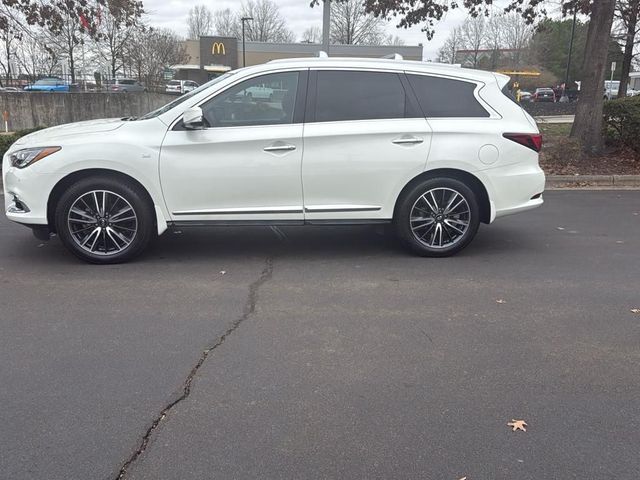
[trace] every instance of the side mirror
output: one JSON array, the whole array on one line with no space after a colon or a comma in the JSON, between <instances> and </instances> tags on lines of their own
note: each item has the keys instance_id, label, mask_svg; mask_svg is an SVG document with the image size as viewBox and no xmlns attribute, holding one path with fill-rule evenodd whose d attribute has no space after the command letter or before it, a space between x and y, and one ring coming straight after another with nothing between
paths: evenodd
<instances>
[{"instance_id":1,"label":"side mirror","mask_svg":"<svg viewBox=\"0 0 640 480\"><path fill-rule=\"evenodd\" d=\"M203 115L202 109L199 107L192 107L184 112L182 118L184 126L187 129L196 130L204 128Z\"/></svg>"}]
</instances>

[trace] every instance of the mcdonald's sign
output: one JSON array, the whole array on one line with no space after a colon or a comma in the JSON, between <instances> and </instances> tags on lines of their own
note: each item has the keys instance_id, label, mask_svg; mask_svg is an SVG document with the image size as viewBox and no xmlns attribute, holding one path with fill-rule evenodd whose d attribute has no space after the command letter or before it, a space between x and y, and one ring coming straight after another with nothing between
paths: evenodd
<instances>
[{"instance_id":1,"label":"mcdonald's sign","mask_svg":"<svg viewBox=\"0 0 640 480\"><path fill-rule=\"evenodd\" d=\"M209 36L211 37L200 37L200 65L203 70L205 66L210 66L214 65L221 66L227 66L233 69L238 68L238 39L231 37Z\"/></svg>"},{"instance_id":2,"label":"mcdonald's sign","mask_svg":"<svg viewBox=\"0 0 640 480\"><path fill-rule=\"evenodd\" d=\"M224 43L220 42L214 42L212 45L212 52L211 50L212 55L226 55L226 51Z\"/></svg>"}]
</instances>

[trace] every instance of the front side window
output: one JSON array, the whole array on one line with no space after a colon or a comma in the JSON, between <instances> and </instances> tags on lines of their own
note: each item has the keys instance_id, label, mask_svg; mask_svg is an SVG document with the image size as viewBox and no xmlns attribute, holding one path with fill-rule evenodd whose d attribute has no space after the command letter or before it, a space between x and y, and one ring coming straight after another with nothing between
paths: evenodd
<instances>
[{"instance_id":1,"label":"front side window","mask_svg":"<svg viewBox=\"0 0 640 480\"><path fill-rule=\"evenodd\" d=\"M315 121L319 122L336 121L405 118L409 104L402 83L398 74L394 73L358 71L317 71L317 88Z\"/></svg>"},{"instance_id":2,"label":"front side window","mask_svg":"<svg viewBox=\"0 0 640 480\"><path fill-rule=\"evenodd\" d=\"M272 125L293 123L293 119L298 85L298 72L284 72L259 76L240 83L228 89L202 105L203 114L206 121L210 127L228 127L262 125Z\"/></svg>"},{"instance_id":3,"label":"front side window","mask_svg":"<svg viewBox=\"0 0 640 480\"><path fill-rule=\"evenodd\" d=\"M471 82L433 76L408 74L408 79L418 99L420 105L426 117L436 118L449 117L489 117L490 115L484 107L479 103L474 94L477 85Z\"/></svg>"}]
</instances>

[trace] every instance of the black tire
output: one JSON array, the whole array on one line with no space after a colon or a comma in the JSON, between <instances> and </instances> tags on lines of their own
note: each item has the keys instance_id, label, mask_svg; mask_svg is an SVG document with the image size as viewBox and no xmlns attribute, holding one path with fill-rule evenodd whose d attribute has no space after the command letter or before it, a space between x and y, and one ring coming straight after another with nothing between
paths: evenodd
<instances>
[{"instance_id":1,"label":"black tire","mask_svg":"<svg viewBox=\"0 0 640 480\"><path fill-rule=\"evenodd\" d=\"M480 210L477 197L471 188L457 178L439 177L425 180L418 183L411 188L400 198L394 221L396 233L402 243L409 249L420 256L435 257L446 257L458 253L470 243L476 234L480 223ZM454 199L450 208L454 206L462 199L467 202L449 212L445 211L450 199ZM432 191L436 198L435 202L431 196L428 204L424 197ZM435 212L426 205L433 204L437 207ZM420 213L421 217L412 216L412 211ZM454 198L454 193L460 196Z\"/></svg>"},{"instance_id":2,"label":"black tire","mask_svg":"<svg viewBox=\"0 0 640 480\"><path fill-rule=\"evenodd\" d=\"M107 177L88 177L80 180L67 189L58 202L55 209L55 225L58 236L66 248L79 258L90 263L99 264L110 264L126 262L138 255L144 250L155 236L155 213L152 206L145 196L136 185L119 179ZM111 210L122 209L128 205L133 211L135 218L135 231L131 234L130 243L125 246L126 242L121 240L123 245L116 244L121 250L115 251L114 242L110 241L112 252L107 243L104 249L100 250L100 239L94 253L81 246L78 237L78 232L73 233L70 218L70 210L80 198L94 191L105 191L114 196L107 196L107 205L110 199L115 199L117 203L111 202ZM107 223L101 225L105 228L110 225L115 226L115 219L113 224L108 223L110 210L105 208L108 212L106 216ZM87 225L88 229L100 226L96 218L96 223ZM87 216L77 217L86 222ZM91 215L89 209L83 209L85 213ZM123 224L119 226L133 227L131 224ZM109 242L104 232L104 242ZM98 199L102 198L98 192ZM112 214L114 218L118 215Z\"/></svg>"}]
</instances>

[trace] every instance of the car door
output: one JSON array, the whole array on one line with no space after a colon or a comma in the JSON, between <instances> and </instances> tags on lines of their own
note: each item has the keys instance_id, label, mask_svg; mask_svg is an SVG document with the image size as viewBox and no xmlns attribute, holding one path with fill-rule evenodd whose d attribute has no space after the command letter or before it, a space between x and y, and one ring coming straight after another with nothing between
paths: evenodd
<instances>
[{"instance_id":1,"label":"car door","mask_svg":"<svg viewBox=\"0 0 640 480\"><path fill-rule=\"evenodd\" d=\"M308 114L305 125L303 166L302 171L304 195L305 219L311 222L317 221L371 219L391 219L396 199L402 188L425 168L431 138L429 125L420 111L402 73L364 70L319 70L310 73Z\"/></svg>"},{"instance_id":2,"label":"car door","mask_svg":"<svg viewBox=\"0 0 640 480\"><path fill-rule=\"evenodd\" d=\"M226 222L257 222L264 221L299 222L303 220L301 175L303 116L307 75L306 71L285 71L260 75L236 83L200 105L203 112L205 128L198 130L186 130L181 121L168 131L162 146L160 158L160 172L165 201L174 221L215 223ZM248 95L258 84L270 84L285 89L286 95L276 102L270 102Z\"/></svg>"}]
</instances>

